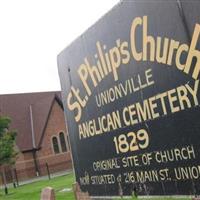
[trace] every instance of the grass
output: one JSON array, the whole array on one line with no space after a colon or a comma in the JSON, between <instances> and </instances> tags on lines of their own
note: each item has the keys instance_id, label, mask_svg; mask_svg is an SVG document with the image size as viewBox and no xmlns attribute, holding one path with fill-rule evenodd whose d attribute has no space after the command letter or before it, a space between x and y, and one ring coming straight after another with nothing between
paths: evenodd
<instances>
[{"instance_id":1,"label":"grass","mask_svg":"<svg viewBox=\"0 0 200 200\"><path fill-rule=\"evenodd\" d=\"M53 188L54 188L56 196L56 200L75 200L75 198L72 190L71 191L65 192L59 192L62 190L66 188L72 188L72 185L74 181L74 177L73 174L63 176L54 178L49 181L50 180L41 180L34 183L27 184L19 187L15 189L14 188L10 188L9 190L9 194L8 195L4 195L4 190L0 190L0 199L3 200L39 200L40 198L41 190L46 187L49 186ZM143 200L191 200L191 198L144 198L140 198ZM122 198L125 200L136 200L136 198L132 198L128 199ZM117 200L121 200L123 199L119 199Z\"/></svg>"},{"instance_id":2,"label":"grass","mask_svg":"<svg viewBox=\"0 0 200 200\"><path fill-rule=\"evenodd\" d=\"M43 180L33 183L24 185L17 188L16 189L12 188L9 189L9 193L8 195L4 195L4 191L2 190L0 190L0 199L3 200L39 200L40 198L41 190L45 187L49 186L53 188L54 188L56 196L56 200L66 200L66 196L68 200L73 200L75 199L72 191L66 192L59 192L63 189L67 188L71 188L72 189L72 183L74 182L74 178L73 174L69 174L71 175L67 175L59 177L54 178L49 181L50 180Z\"/></svg>"}]
</instances>

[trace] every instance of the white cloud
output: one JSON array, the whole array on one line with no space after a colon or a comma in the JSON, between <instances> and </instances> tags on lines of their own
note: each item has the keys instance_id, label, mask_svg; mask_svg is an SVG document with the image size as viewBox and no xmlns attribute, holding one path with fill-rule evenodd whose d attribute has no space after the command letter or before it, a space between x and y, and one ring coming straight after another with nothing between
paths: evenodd
<instances>
[{"instance_id":1,"label":"white cloud","mask_svg":"<svg viewBox=\"0 0 200 200\"><path fill-rule=\"evenodd\" d=\"M9 93L30 92L56 90L60 90L60 84L58 76L56 58L57 54L95 22L118 2L120 0L103 0L99 1L89 0L35 0L1 0L0 3L0 94Z\"/></svg>"}]
</instances>

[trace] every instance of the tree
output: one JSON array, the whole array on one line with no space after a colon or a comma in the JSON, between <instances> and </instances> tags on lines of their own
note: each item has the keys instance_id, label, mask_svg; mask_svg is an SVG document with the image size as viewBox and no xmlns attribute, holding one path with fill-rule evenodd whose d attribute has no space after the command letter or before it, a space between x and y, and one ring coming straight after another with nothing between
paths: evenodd
<instances>
[{"instance_id":1,"label":"tree","mask_svg":"<svg viewBox=\"0 0 200 200\"><path fill-rule=\"evenodd\" d=\"M4 167L7 166L13 165L15 162L15 158L17 154L16 150L15 149L15 145L16 131L12 130L9 130L9 127L11 122L10 118L0 116L0 167L3 171L3 175L5 188L5 194L7 194L8 193L7 186L6 182L5 173Z\"/></svg>"}]
</instances>

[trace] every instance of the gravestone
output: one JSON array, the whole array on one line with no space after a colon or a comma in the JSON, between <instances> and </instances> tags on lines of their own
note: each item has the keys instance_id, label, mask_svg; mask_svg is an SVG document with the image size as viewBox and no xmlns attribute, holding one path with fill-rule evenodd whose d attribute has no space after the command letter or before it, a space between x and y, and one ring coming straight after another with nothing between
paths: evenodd
<instances>
[{"instance_id":1,"label":"gravestone","mask_svg":"<svg viewBox=\"0 0 200 200\"><path fill-rule=\"evenodd\" d=\"M41 200L55 200L55 196L54 189L50 187L47 187L43 189L41 195Z\"/></svg>"}]
</instances>

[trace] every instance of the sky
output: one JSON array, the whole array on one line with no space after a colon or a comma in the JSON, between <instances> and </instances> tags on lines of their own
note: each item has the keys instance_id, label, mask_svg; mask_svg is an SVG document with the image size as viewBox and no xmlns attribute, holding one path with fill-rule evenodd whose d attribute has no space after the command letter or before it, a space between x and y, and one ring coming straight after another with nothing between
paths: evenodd
<instances>
[{"instance_id":1,"label":"sky","mask_svg":"<svg viewBox=\"0 0 200 200\"><path fill-rule=\"evenodd\" d=\"M22 93L29 92L51 91L60 90L60 84L57 67L57 55L74 40L119 2L119 0L0 0L0 94Z\"/></svg>"}]
</instances>

